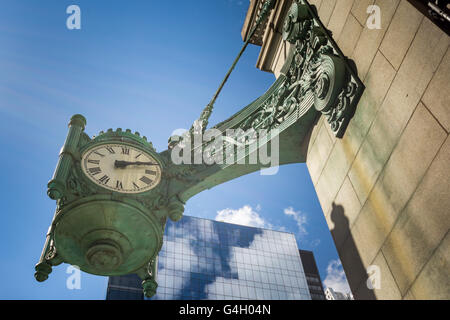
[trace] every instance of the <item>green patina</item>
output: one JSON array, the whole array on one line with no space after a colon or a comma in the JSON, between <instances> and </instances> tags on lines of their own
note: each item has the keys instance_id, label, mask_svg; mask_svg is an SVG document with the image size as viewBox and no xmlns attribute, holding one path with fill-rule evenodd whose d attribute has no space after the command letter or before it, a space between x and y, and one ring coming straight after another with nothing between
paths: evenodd
<instances>
[{"instance_id":1,"label":"green patina","mask_svg":"<svg viewBox=\"0 0 450 320\"><path fill-rule=\"evenodd\" d=\"M291 50L279 77L266 93L227 120L212 128L224 136L228 129L256 130L265 129L269 133L263 141L244 147L243 157L230 163L196 164L174 164L171 155L186 137L170 137L168 149L158 153L147 139L129 130L108 130L91 139L84 131L87 122L83 116L77 114L71 118L68 134L60 155L52 180L48 184L48 196L57 202L56 212L48 232L42 254L36 268L35 278L39 281L46 281L54 266L65 263L79 266L85 272L105 276L135 273L142 277L144 293L149 297L156 293L157 257L162 245L164 230L167 218L177 222L182 216L185 202L198 193L222 183L269 166L265 164L249 164L249 159L263 147L271 149L275 140L279 141L279 160L277 165L305 162L308 137L315 122L320 115L324 115L337 137L342 137L362 93L364 86L318 18L316 10L305 1L296 1L292 6L287 15L283 29L283 39L292 43ZM146 171L152 174L160 173L159 179L151 188L144 191L131 193L121 192L122 182L116 182L106 177L96 180L88 177L83 170L83 156L94 147L114 145L118 153L121 147L140 151L153 161L154 169ZM151 163L136 161L132 163L119 158L109 169L126 177L127 170ZM216 98L226 80L226 78L197 122L203 134ZM273 7L275 1L267 1L261 20L265 18ZM208 141L201 144L201 148L208 148L213 142ZM119 189L106 188L101 183L109 183ZM150 176L141 178L140 184L147 183ZM189 144L193 157L195 153L194 147ZM95 163L101 160L90 160Z\"/></svg>"}]
</instances>

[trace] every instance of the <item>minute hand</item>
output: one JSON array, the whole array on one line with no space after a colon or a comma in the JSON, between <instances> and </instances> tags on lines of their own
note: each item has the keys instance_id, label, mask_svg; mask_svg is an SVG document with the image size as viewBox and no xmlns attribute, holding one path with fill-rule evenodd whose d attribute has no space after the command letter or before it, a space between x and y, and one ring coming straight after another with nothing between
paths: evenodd
<instances>
[{"instance_id":1,"label":"minute hand","mask_svg":"<svg viewBox=\"0 0 450 320\"><path fill-rule=\"evenodd\" d=\"M122 161L116 160L114 164L116 168L125 168L126 166L133 165L159 165L158 163L150 162L138 162L140 161L134 162Z\"/></svg>"}]
</instances>

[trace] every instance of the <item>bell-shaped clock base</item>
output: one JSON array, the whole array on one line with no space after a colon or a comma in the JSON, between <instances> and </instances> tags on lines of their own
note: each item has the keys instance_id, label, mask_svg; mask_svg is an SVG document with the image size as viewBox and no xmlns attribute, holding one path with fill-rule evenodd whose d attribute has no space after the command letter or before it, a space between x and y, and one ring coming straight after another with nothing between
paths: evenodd
<instances>
[{"instance_id":1,"label":"bell-shaped clock base","mask_svg":"<svg viewBox=\"0 0 450 320\"><path fill-rule=\"evenodd\" d=\"M111 199L101 199L97 197L85 198L66 207L58 214L58 222L55 228L55 246L58 254L64 262L77 266L83 271L93 274L105 276L121 275L134 272L144 267L155 258L161 248L163 234L160 226L153 216L137 203L129 204L122 201L115 201Z\"/></svg>"}]
</instances>

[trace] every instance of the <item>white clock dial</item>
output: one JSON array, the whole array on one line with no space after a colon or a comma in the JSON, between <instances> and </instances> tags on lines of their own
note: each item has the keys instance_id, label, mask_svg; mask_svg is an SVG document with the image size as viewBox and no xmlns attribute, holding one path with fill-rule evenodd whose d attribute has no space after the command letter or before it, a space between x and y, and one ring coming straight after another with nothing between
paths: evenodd
<instances>
[{"instance_id":1,"label":"white clock dial","mask_svg":"<svg viewBox=\"0 0 450 320\"><path fill-rule=\"evenodd\" d=\"M125 193L139 193L147 191L157 186L161 179L161 168L158 162L149 154L137 148L123 144L104 144L92 148L83 153L82 160L82 170L91 181L104 188L118 192Z\"/></svg>"}]
</instances>

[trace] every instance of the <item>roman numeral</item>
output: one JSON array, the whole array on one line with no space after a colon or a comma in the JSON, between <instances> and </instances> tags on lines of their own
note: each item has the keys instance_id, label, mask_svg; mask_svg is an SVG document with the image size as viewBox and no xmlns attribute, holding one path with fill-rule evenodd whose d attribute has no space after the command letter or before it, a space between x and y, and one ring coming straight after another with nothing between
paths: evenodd
<instances>
[{"instance_id":1,"label":"roman numeral","mask_svg":"<svg viewBox=\"0 0 450 320\"><path fill-rule=\"evenodd\" d=\"M122 155L123 154L129 155L130 149L126 147L121 147L122 151Z\"/></svg>"},{"instance_id":2,"label":"roman numeral","mask_svg":"<svg viewBox=\"0 0 450 320\"><path fill-rule=\"evenodd\" d=\"M123 185L121 181L116 181L116 189L122 190L123 189Z\"/></svg>"},{"instance_id":3,"label":"roman numeral","mask_svg":"<svg viewBox=\"0 0 450 320\"><path fill-rule=\"evenodd\" d=\"M101 168L99 167L93 167L95 168L90 168L87 170L91 173L90 174L94 176L95 175L100 173L101 172Z\"/></svg>"},{"instance_id":4,"label":"roman numeral","mask_svg":"<svg viewBox=\"0 0 450 320\"><path fill-rule=\"evenodd\" d=\"M151 175L156 175L157 174L156 171L151 170L147 169L146 171L145 169L145 173Z\"/></svg>"},{"instance_id":5,"label":"roman numeral","mask_svg":"<svg viewBox=\"0 0 450 320\"><path fill-rule=\"evenodd\" d=\"M108 183L110 179L107 175L104 175L103 177L99 179L99 183L100 182L106 185Z\"/></svg>"},{"instance_id":6,"label":"roman numeral","mask_svg":"<svg viewBox=\"0 0 450 320\"><path fill-rule=\"evenodd\" d=\"M101 160L94 160L88 159L88 163L96 164L99 165L100 161Z\"/></svg>"},{"instance_id":7,"label":"roman numeral","mask_svg":"<svg viewBox=\"0 0 450 320\"><path fill-rule=\"evenodd\" d=\"M113 148L108 146L106 147L105 147L107 151L108 151L112 154L115 154L115 152Z\"/></svg>"},{"instance_id":8,"label":"roman numeral","mask_svg":"<svg viewBox=\"0 0 450 320\"><path fill-rule=\"evenodd\" d=\"M139 158L142 154L141 152L140 154L138 154L135 158L135 159Z\"/></svg>"},{"instance_id":9,"label":"roman numeral","mask_svg":"<svg viewBox=\"0 0 450 320\"><path fill-rule=\"evenodd\" d=\"M133 185L134 189L139 190L140 188L138 185L133 182Z\"/></svg>"},{"instance_id":10,"label":"roman numeral","mask_svg":"<svg viewBox=\"0 0 450 320\"><path fill-rule=\"evenodd\" d=\"M105 156L97 151L94 151L94 153L102 157L103 157Z\"/></svg>"},{"instance_id":11,"label":"roman numeral","mask_svg":"<svg viewBox=\"0 0 450 320\"><path fill-rule=\"evenodd\" d=\"M140 178L140 182L141 181L147 184L148 185L150 185L152 182L152 180L145 176L144 176Z\"/></svg>"}]
</instances>

